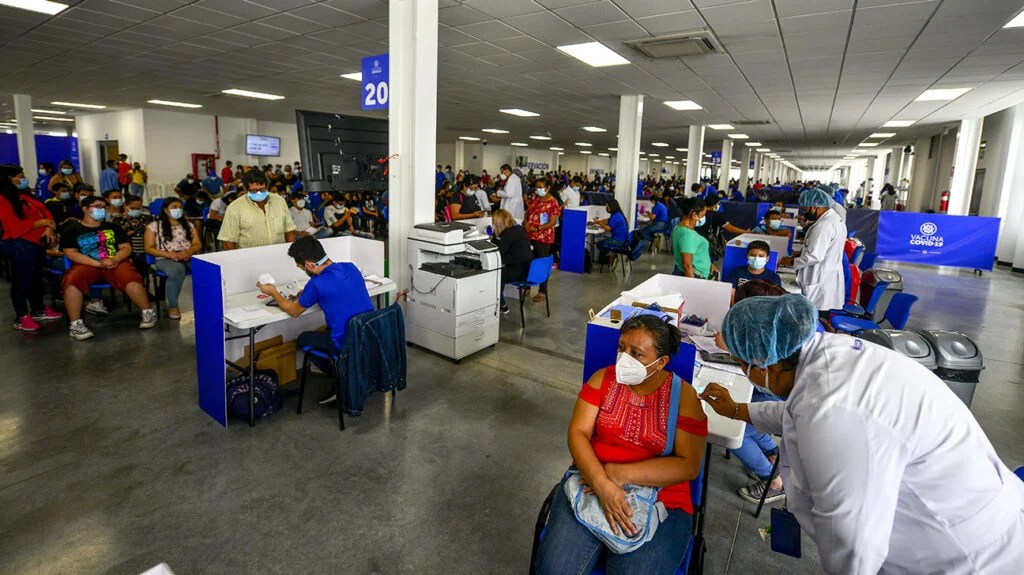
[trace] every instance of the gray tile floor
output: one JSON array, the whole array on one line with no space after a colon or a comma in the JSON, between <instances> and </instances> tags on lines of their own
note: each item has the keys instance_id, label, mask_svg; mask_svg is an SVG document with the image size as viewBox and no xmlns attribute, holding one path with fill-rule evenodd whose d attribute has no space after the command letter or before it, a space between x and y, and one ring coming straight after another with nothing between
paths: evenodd
<instances>
[{"instance_id":1,"label":"gray tile floor","mask_svg":"<svg viewBox=\"0 0 1024 575\"><path fill-rule=\"evenodd\" d=\"M586 312L672 263L665 255L645 259L624 282L618 272L580 276L556 272L552 282L552 318L544 318L543 305L528 303L528 327L522 332L515 314L503 320L500 345L456 365L418 349L410 352L410 384L387 414L381 396L371 398L366 413L339 434L332 410L314 407L297 417L289 399L285 410L251 429L240 423L223 430L196 407L193 330L189 315L180 324L162 320L157 330L137 331L137 316L119 307L110 318L90 321L98 336L84 344L71 341L61 323L33 336L0 329L0 574L135 573L164 560L179 573L524 573L528 564L533 525L538 506L569 461L564 434L581 375ZM910 325L959 329L978 339L988 364L972 408L1008 466L1024 465L1024 446L1019 431L1024 423L1024 278L1001 271L979 277L960 271L901 266L909 292L922 296ZM813 543L805 539L803 560L774 555L756 533L768 518L755 519L734 491L745 482L743 469L714 450L709 498L707 573L812 573L820 571ZM6 283L0 283L4 320L10 324Z\"/></svg>"}]
</instances>

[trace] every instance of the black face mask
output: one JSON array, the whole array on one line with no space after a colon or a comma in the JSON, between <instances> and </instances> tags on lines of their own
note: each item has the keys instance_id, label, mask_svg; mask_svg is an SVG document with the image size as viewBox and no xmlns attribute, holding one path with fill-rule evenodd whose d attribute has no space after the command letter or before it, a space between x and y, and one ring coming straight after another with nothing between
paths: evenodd
<instances>
[{"instance_id":1,"label":"black face mask","mask_svg":"<svg viewBox=\"0 0 1024 575\"><path fill-rule=\"evenodd\" d=\"M817 215L813 212L809 210L804 212L804 218L811 222L815 222L821 217Z\"/></svg>"}]
</instances>

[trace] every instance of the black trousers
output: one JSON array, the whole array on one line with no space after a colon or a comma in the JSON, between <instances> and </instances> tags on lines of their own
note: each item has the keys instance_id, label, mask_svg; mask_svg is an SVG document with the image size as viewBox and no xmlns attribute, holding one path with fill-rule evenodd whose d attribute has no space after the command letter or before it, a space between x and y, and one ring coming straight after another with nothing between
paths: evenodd
<instances>
[{"instance_id":1,"label":"black trousers","mask_svg":"<svg viewBox=\"0 0 1024 575\"><path fill-rule=\"evenodd\" d=\"M44 309L44 276L46 265L45 250L42 246L20 238L0 242L4 252L11 263L12 273L12 284L10 293L16 319L31 313L40 312Z\"/></svg>"}]
</instances>

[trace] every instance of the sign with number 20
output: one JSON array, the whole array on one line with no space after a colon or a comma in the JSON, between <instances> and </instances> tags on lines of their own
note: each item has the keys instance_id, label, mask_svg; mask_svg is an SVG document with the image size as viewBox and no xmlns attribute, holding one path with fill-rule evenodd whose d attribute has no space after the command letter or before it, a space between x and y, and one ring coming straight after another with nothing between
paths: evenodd
<instances>
[{"instance_id":1,"label":"sign with number 20","mask_svg":"<svg viewBox=\"0 0 1024 575\"><path fill-rule=\"evenodd\" d=\"M384 54L362 58L362 110L374 110L387 109L389 101L389 54Z\"/></svg>"}]
</instances>

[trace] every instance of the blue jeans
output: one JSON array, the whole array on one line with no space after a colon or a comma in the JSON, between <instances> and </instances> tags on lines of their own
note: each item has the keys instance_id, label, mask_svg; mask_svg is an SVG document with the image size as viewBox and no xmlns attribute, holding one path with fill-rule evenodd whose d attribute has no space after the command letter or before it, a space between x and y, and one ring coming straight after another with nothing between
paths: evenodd
<instances>
[{"instance_id":1,"label":"blue jeans","mask_svg":"<svg viewBox=\"0 0 1024 575\"><path fill-rule=\"evenodd\" d=\"M651 243L655 234L663 233L667 233L669 229L668 223L665 222L656 221L641 230L640 233L641 237L649 244Z\"/></svg>"},{"instance_id":2,"label":"blue jeans","mask_svg":"<svg viewBox=\"0 0 1024 575\"><path fill-rule=\"evenodd\" d=\"M597 243L597 247L599 251L601 260L602 262L606 261L609 250L614 249L624 249L628 248L628 242L624 241L620 241L613 238L605 238Z\"/></svg>"},{"instance_id":3,"label":"blue jeans","mask_svg":"<svg viewBox=\"0 0 1024 575\"><path fill-rule=\"evenodd\" d=\"M605 571L608 575L620 574L675 574L684 559L692 534L693 520L691 515L680 509L669 509L667 519L660 524L654 538L635 551L621 555L607 552L602 542L577 520L563 491L564 478L554 496L542 543L538 552L537 573L541 575L552 574L589 574L597 564L602 555L606 556Z\"/></svg>"},{"instance_id":4,"label":"blue jeans","mask_svg":"<svg viewBox=\"0 0 1024 575\"><path fill-rule=\"evenodd\" d=\"M747 424L745 430L743 444L737 449L730 450L745 467L762 479L768 479L771 474L772 464L766 457L770 455L777 455L779 450L776 443L769 434L757 431L752 425ZM751 402L774 401L781 401L777 397L763 393L755 389L752 396Z\"/></svg>"},{"instance_id":5,"label":"blue jeans","mask_svg":"<svg viewBox=\"0 0 1024 575\"><path fill-rule=\"evenodd\" d=\"M184 282L185 277L190 270L190 262L184 262L174 261L160 257L153 265L155 269L167 275L165 290L167 304L169 308L178 308L178 298Z\"/></svg>"}]
</instances>

